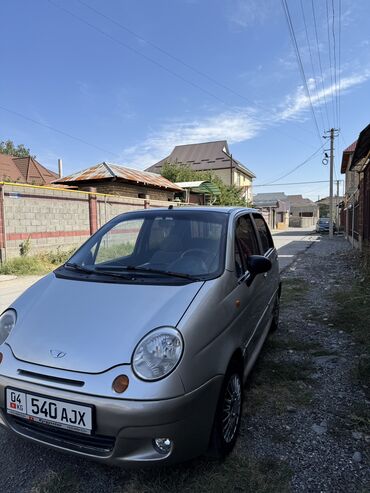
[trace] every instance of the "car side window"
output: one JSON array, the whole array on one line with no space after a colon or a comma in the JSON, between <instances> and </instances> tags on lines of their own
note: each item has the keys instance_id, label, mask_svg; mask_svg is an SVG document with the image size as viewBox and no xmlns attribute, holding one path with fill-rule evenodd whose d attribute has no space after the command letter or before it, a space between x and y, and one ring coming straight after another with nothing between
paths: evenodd
<instances>
[{"instance_id":1,"label":"car side window","mask_svg":"<svg viewBox=\"0 0 370 493\"><path fill-rule=\"evenodd\" d=\"M270 248L274 248L274 245L272 237L270 232L263 217L257 214L253 215L256 225L257 229L259 233L262 245L264 255Z\"/></svg>"},{"instance_id":2,"label":"car side window","mask_svg":"<svg viewBox=\"0 0 370 493\"><path fill-rule=\"evenodd\" d=\"M250 215L246 215L238 218L236 225L236 243L239 247L241 259L243 264L243 271L247 270L248 257L252 255L256 255L260 254L257 239L253 225L251 219Z\"/></svg>"}]
</instances>

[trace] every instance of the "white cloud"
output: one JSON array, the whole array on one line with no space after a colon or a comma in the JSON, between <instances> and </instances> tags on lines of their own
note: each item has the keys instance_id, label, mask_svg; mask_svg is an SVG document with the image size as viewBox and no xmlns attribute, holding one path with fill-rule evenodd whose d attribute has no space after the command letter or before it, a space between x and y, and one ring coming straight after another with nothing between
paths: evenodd
<instances>
[{"instance_id":1,"label":"white cloud","mask_svg":"<svg viewBox=\"0 0 370 493\"><path fill-rule=\"evenodd\" d=\"M263 24L268 18L273 8L273 3L269 0L262 2L259 0L235 0L229 3L231 11L228 17L232 26L240 29L244 29L252 25Z\"/></svg>"},{"instance_id":2,"label":"white cloud","mask_svg":"<svg viewBox=\"0 0 370 493\"><path fill-rule=\"evenodd\" d=\"M269 113L257 111L253 108L236 108L206 117L194 119L189 121L181 120L168 122L162 125L158 130L150 132L142 143L123 150L120 156L120 162L135 168L142 169L166 157L176 145L195 143L226 139L230 144L242 142L251 139L270 126L279 124L289 120L304 120L308 118L307 112L310 104L303 87L299 86L293 94L287 95L281 103L271 108ZM311 99L314 106L323 105L325 97L330 105L329 98L336 90L335 84L323 88L315 79L308 79L308 85L312 93ZM370 80L370 69L365 69L362 73L354 74L341 79L341 95L351 88Z\"/></svg>"},{"instance_id":3,"label":"white cloud","mask_svg":"<svg viewBox=\"0 0 370 493\"><path fill-rule=\"evenodd\" d=\"M292 119L302 117L305 110L309 108L310 104L310 101L305 91L303 86L299 86L295 94L287 96L283 105L285 109L281 109L278 117L282 120ZM328 85L322 89L318 82L313 79L309 79L307 84L310 92L311 100L313 106L321 105L330 99L334 93L334 96L339 88L339 83ZM370 79L370 70L366 68L362 74L356 74L342 78L340 84L340 92L342 94L354 86L361 84Z\"/></svg>"},{"instance_id":4,"label":"white cloud","mask_svg":"<svg viewBox=\"0 0 370 493\"><path fill-rule=\"evenodd\" d=\"M166 123L157 131L150 133L141 145L137 145L126 149L122 152L122 161L131 165L129 166L142 168L152 164L168 155L176 145L227 139L229 143L241 142L253 138L262 128L264 124L253 119L254 109L237 109L201 119L192 120L188 122L182 121Z\"/></svg>"}]
</instances>

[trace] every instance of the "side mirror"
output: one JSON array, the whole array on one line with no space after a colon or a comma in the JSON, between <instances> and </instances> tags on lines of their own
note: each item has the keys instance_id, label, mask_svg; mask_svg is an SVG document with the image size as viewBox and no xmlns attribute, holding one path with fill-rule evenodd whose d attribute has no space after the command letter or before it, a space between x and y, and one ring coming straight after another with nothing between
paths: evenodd
<instances>
[{"instance_id":1,"label":"side mirror","mask_svg":"<svg viewBox=\"0 0 370 493\"><path fill-rule=\"evenodd\" d=\"M253 255L248 258L248 269L252 276L263 273L267 272L271 269L272 265L271 261L265 257L263 256L257 255Z\"/></svg>"}]
</instances>

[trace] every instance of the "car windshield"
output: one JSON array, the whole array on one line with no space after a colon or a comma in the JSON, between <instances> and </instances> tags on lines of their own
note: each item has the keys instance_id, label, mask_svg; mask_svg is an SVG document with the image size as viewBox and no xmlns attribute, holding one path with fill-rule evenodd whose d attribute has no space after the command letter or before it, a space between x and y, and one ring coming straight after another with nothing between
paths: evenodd
<instances>
[{"instance_id":1,"label":"car windshield","mask_svg":"<svg viewBox=\"0 0 370 493\"><path fill-rule=\"evenodd\" d=\"M184 278L208 279L220 275L224 267L224 258L226 238L227 214L219 212L207 211L187 211L183 209L162 211L147 211L126 214L109 222L87 241L70 259L66 266L86 272L90 270L98 274L106 273L114 275L133 273L140 276L174 276L178 274Z\"/></svg>"}]
</instances>

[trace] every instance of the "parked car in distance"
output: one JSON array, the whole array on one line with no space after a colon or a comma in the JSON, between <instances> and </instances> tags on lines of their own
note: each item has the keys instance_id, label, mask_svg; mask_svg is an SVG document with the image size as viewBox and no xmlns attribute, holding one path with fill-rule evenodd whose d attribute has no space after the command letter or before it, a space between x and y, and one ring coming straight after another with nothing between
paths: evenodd
<instances>
[{"instance_id":1,"label":"parked car in distance","mask_svg":"<svg viewBox=\"0 0 370 493\"><path fill-rule=\"evenodd\" d=\"M330 222L329 218L319 218L316 224L316 232L321 233L328 233L329 231L329 226ZM333 231L336 232L336 225L334 221L333 224Z\"/></svg>"},{"instance_id":2,"label":"parked car in distance","mask_svg":"<svg viewBox=\"0 0 370 493\"><path fill-rule=\"evenodd\" d=\"M218 457L224 457L234 446L240 425L244 383L270 330L277 327L279 314L280 280L277 253L269 230L262 216L253 208L179 207L171 209L157 209L125 213L111 220L86 241L67 262L29 288L0 316L0 423L19 435L54 448L112 464L129 465L178 462L210 452Z\"/></svg>"}]
</instances>

